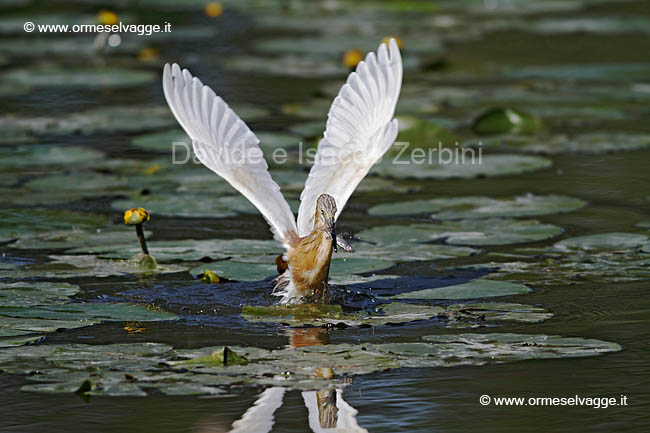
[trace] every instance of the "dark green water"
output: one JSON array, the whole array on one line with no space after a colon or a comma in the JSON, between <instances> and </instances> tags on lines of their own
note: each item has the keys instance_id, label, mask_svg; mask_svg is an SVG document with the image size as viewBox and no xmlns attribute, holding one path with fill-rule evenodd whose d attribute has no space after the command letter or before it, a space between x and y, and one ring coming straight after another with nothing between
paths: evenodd
<instances>
[{"instance_id":1,"label":"dark green water","mask_svg":"<svg viewBox=\"0 0 650 433\"><path fill-rule=\"evenodd\" d=\"M648 281L570 285L559 277L556 285L533 287L533 294L508 297L499 300L540 305L554 313L554 317L539 324L504 324L477 332L505 332L575 336L613 341L623 346L623 351L592 358L530 361L487 366L396 370L355 378L344 394L346 401L358 411L358 424L371 432L501 432L548 431L643 432L650 427L650 301ZM524 175L461 180L402 182L421 188L408 199L478 195L505 197L524 193L569 195L587 200L588 206L575 212L537 218L564 228L563 238L588 234L633 231L636 223L650 219L649 150L600 155L553 155L553 167ZM258 301L260 291L268 291L269 283L244 284L234 283L215 293L182 272L142 282L136 278L73 279L82 289L79 299L95 299L99 296L136 297L155 302L183 317L180 321L147 325L147 331L129 335L119 323L49 334L45 344L69 342L98 343L149 341L168 343L181 348L239 344L272 348L289 344L289 331L282 326L248 324L238 317L239 305ZM144 398L93 398L86 402L77 396L24 393L18 389L27 382L21 377L0 373L0 432L227 432L256 399L261 389L242 389L218 398L166 397L156 393ZM648 32L534 34L519 30L489 32L474 40L451 43L444 53L450 70L404 74L405 84L410 79L433 86L466 85L476 87L511 82L485 71L505 63L515 68L530 66L617 63L647 63L650 44ZM218 41L173 44L160 50L166 60L172 60L191 45L199 58L192 70L227 99L273 107L272 116L250 127L282 129L288 124L277 108L282 103L309 99L323 81L311 79L273 78L225 71L219 67L218 58L249 49L248 35L255 31L245 13L225 16L226 28ZM122 95L51 91L3 101L6 112L40 114L53 110L78 110L105 103L164 102L158 82ZM220 219L153 218L154 239L227 238L270 239L270 234L261 216L245 216ZM331 343L410 341L421 335L452 332L436 323L420 322L394 327L333 329L328 336ZM590 407L509 407L481 406L479 397L485 394L495 397L627 397L628 405L597 409ZM395 193L356 193L339 222L339 231L354 233L369 226L412 221L368 217L366 211L371 205L403 199ZM612 127L619 131L648 131L648 97L624 119L587 120L584 124L552 125L555 131L589 131ZM307 411L299 391L289 391L277 413L273 432L308 432ZM125 136L52 138L52 142L77 142L123 156L146 159L148 155L125 145ZM588 7L580 16L650 16L646 2L616 3ZM434 276L438 267L480 263L480 257L401 265L402 275ZM7 256L44 261L48 250L27 254L8 245L0 248ZM453 71L483 71L473 82L458 84ZM100 200L75 205L100 213L116 213ZM486 251L510 252L514 247L487 247ZM556 240L534 243L534 247L552 245ZM548 14L552 17L571 16L572 12ZM453 107L439 113L454 116Z\"/></svg>"}]
</instances>

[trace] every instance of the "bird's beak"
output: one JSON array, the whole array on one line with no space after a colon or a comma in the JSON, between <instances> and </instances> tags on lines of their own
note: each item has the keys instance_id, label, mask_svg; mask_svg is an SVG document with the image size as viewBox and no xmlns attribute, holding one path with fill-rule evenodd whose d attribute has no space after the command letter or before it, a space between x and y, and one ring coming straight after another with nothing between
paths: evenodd
<instances>
[{"instance_id":1,"label":"bird's beak","mask_svg":"<svg viewBox=\"0 0 650 433\"><path fill-rule=\"evenodd\" d=\"M336 235L336 224L334 221L331 225L330 229L330 233L329 233L332 240L332 242L333 248L335 252L338 252L337 238Z\"/></svg>"}]
</instances>

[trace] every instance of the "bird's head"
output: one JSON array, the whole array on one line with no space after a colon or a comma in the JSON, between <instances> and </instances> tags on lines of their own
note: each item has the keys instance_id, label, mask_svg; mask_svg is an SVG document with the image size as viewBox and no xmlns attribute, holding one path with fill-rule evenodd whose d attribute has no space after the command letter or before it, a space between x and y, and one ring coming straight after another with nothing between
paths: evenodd
<instances>
[{"instance_id":1,"label":"bird's head","mask_svg":"<svg viewBox=\"0 0 650 433\"><path fill-rule=\"evenodd\" d=\"M335 222L337 210L335 199L330 194L321 194L317 199L316 205L315 222L315 228L319 229L326 232L332 240L335 251L337 250L336 241L336 224Z\"/></svg>"}]
</instances>

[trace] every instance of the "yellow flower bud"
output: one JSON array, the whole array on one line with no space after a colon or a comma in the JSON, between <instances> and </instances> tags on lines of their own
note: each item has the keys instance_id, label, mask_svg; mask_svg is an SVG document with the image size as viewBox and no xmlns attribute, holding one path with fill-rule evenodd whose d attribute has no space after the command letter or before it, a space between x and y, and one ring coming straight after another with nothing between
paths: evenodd
<instances>
[{"instance_id":1,"label":"yellow flower bud","mask_svg":"<svg viewBox=\"0 0 650 433\"><path fill-rule=\"evenodd\" d=\"M396 42L399 49L401 50L403 46L402 40L399 37L395 36L388 36L384 38L383 38L381 42L381 43L385 43L387 46L390 40L391 39L395 39Z\"/></svg>"},{"instance_id":2,"label":"yellow flower bud","mask_svg":"<svg viewBox=\"0 0 650 433\"><path fill-rule=\"evenodd\" d=\"M131 225L136 224L140 224L150 220L150 216L149 212L144 209L145 208L133 208L125 211L124 216L124 220L125 224Z\"/></svg>"},{"instance_id":3,"label":"yellow flower bud","mask_svg":"<svg viewBox=\"0 0 650 433\"><path fill-rule=\"evenodd\" d=\"M100 24L105 25L113 25L118 24L119 21L117 15L113 12L109 10L101 10L100 11L97 16L97 20Z\"/></svg>"},{"instance_id":4,"label":"yellow flower bud","mask_svg":"<svg viewBox=\"0 0 650 433\"><path fill-rule=\"evenodd\" d=\"M216 2L210 2L205 5L204 11L207 16L211 18L215 18L219 16L223 13L223 7L220 3Z\"/></svg>"},{"instance_id":5,"label":"yellow flower bud","mask_svg":"<svg viewBox=\"0 0 650 433\"><path fill-rule=\"evenodd\" d=\"M144 62L148 61L157 60L159 56L157 50L153 48L144 48L139 52L138 57L139 60Z\"/></svg>"},{"instance_id":6,"label":"yellow flower bud","mask_svg":"<svg viewBox=\"0 0 650 433\"><path fill-rule=\"evenodd\" d=\"M345 53L343 59L343 63L346 67L351 68L352 68L356 67L358 63L362 60L362 52L359 50L354 49L356 50L350 50Z\"/></svg>"},{"instance_id":7,"label":"yellow flower bud","mask_svg":"<svg viewBox=\"0 0 650 433\"><path fill-rule=\"evenodd\" d=\"M220 279L218 275L214 272L210 270L205 270L203 274L203 281L207 283L219 283Z\"/></svg>"}]
</instances>

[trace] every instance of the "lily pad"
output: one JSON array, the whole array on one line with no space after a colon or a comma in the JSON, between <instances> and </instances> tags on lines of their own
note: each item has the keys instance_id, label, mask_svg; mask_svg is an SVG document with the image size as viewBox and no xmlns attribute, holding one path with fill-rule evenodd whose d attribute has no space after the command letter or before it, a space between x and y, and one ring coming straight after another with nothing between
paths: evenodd
<instances>
[{"instance_id":1,"label":"lily pad","mask_svg":"<svg viewBox=\"0 0 650 433\"><path fill-rule=\"evenodd\" d=\"M479 302L475 303L454 304L447 307L447 327L460 328L484 326L486 322L502 321L528 323L540 323L550 318L554 315L541 307L512 303L490 302Z\"/></svg>"},{"instance_id":2,"label":"lily pad","mask_svg":"<svg viewBox=\"0 0 650 433\"><path fill-rule=\"evenodd\" d=\"M48 263L30 266L24 271L16 271L17 274L27 274L61 278L78 277L101 277L127 275L151 275L159 273L172 273L185 271L188 267L180 265L162 265L150 260L140 260L140 255L136 254L128 260L99 258L92 255L53 255L49 257L54 260Z\"/></svg>"},{"instance_id":3,"label":"lily pad","mask_svg":"<svg viewBox=\"0 0 650 433\"><path fill-rule=\"evenodd\" d=\"M174 350L163 344L143 343L102 345L58 344L14 347L0 350L0 369L9 373L31 374L29 379L46 385L26 385L24 391L69 393L79 392L91 395L111 395L110 389L121 390L114 395L142 395L145 390L196 384L206 386L205 394L211 394L215 386L234 384L268 385L281 386L291 389L321 389L332 384L342 385L345 377L403 367L444 367L462 365L479 365L533 359L546 359L591 356L622 350L618 344L599 340L531 334L465 334L452 335L429 335L416 342L351 345L347 344L295 347L272 350L241 347L208 347L196 349ZM213 354L228 351L246 359L243 365L215 365ZM333 374L323 375L322 370L331 369Z\"/></svg>"},{"instance_id":4,"label":"lily pad","mask_svg":"<svg viewBox=\"0 0 650 433\"><path fill-rule=\"evenodd\" d=\"M93 325L100 322L100 320L92 320L88 319L72 320L41 319L27 318L15 318L2 316L0 312L0 337L9 336L16 336L47 332L54 332L60 329L73 329Z\"/></svg>"},{"instance_id":5,"label":"lily pad","mask_svg":"<svg viewBox=\"0 0 650 433\"><path fill-rule=\"evenodd\" d=\"M507 75L516 78L539 78L550 79L596 81L640 81L645 80L650 72L650 64L646 63L624 63L622 64L606 64L572 65L532 66L520 67L515 70L508 71Z\"/></svg>"},{"instance_id":6,"label":"lily pad","mask_svg":"<svg viewBox=\"0 0 650 433\"><path fill-rule=\"evenodd\" d=\"M18 318L30 318L39 319L72 321L76 320L85 321L147 321L176 320L177 316L171 313L137 304L119 303L68 303L70 304L48 306L44 305L24 307L0 306L0 315Z\"/></svg>"},{"instance_id":7,"label":"lily pad","mask_svg":"<svg viewBox=\"0 0 650 433\"><path fill-rule=\"evenodd\" d=\"M204 240L152 241L147 243L150 254L156 258L158 262L187 261L199 261L206 258L217 260L233 257L240 261L252 262L248 258L252 257L254 263L261 256L270 255L274 257L283 252L281 244L273 240L234 239L230 240L216 239L206 239ZM80 248L72 249L67 253L84 254L96 254L102 257L128 259L141 251L137 245L128 246L119 244L101 246L94 248Z\"/></svg>"},{"instance_id":8,"label":"lily pad","mask_svg":"<svg viewBox=\"0 0 650 433\"><path fill-rule=\"evenodd\" d=\"M423 213L432 213L431 218L440 220L499 217L515 217L545 215L574 211L583 207L587 204L579 199L565 196L555 195L538 196L538 195L527 194L507 199L496 199L485 197L440 198L427 200L418 200L383 204L371 207L367 212L371 215L379 215L384 216L418 214Z\"/></svg>"},{"instance_id":9,"label":"lily pad","mask_svg":"<svg viewBox=\"0 0 650 433\"><path fill-rule=\"evenodd\" d=\"M247 213L258 213L257 209L244 197L240 195L232 196L176 194L154 194L142 196L140 195L135 195L130 199L117 200L112 203L113 208L118 209L126 209L134 207L144 207L152 213L158 215L190 217L208 217L219 218L235 216L240 212Z\"/></svg>"},{"instance_id":10,"label":"lily pad","mask_svg":"<svg viewBox=\"0 0 650 433\"><path fill-rule=\"evenodd\" d=\"M72 166L76 167L92 165L104 157L103 153L95 150L77 146L37 145L24 145L14 149L0 148L0 166L7 168L19 168L30 167L51 166L55 167Z\"/></svg>"},{"instance_id":11,"label":"lily pad","mask_svg":"<svg viewBox=\"0 0 650 433\"><path fill-rule=\"evenodd\" d=\"M541 122L532 116L524 112L505 107L500 107L488 110L477 117L472 125L472 129L479 134L502 134L506 133L523 134L532 134L538 131L541 127Z\"/></svg>"},{"instance_id":12,"label":"lily pad","mask_svg":"<svg viewBox=\"0 0 650 433\"><path fill-rule=\"evenodd\" d=\"M602 251L621 250L635 248L649 241L648 236L640 234L626 233L618 233L608 233L583 236L566 239L555 244L555 248L561 251L574 250L597 250Z\"/></svg>"},{"instance_id":13,"label":"lily pad","mask_svg":"<svg viewBox=\"0 0 650 433\"><path fill-rule=\"evenodd\" d=\"M25 307L45 304L49 305L64 304L70 301L69 297L74 295L80 291L78 286L66 283L44 282L18 282L14 283L0 283L0 307Z\"/></svg>"},{"instance_id":14,"label":"lily pad","mask_svg":"<svg viewBox=\"0 0 650 433\"><path fill-rule=\"evenodd\" d=\"M499 140L504 148L510 150L517 150L529 153L544 154L561 154L565 153L576 154L599 154L626 151L638 150L650 147L650 135L644 134L614 133L599 133L588 133L571 136L563 134L529 140L521 141L514 137L504 137Z\"/></svg>"},{"instance_id":15,"label":"lily pad","mask_svg":"<svg viewBox=\"0 0 650 433\"><path fill-rule=\"evenodd\" d=\"M371 169L371 173L381 176L408 179L424 179L428 178L435 179L468 178L487 176L500 176L520 174L551 167L552 163L549 159L535 156L502 154L498 155L484 155L479 158L479 152L475 151L473 163L470 153L466 154L463 163L462 150L458 149L459 158L455 159L455 150L450 154L442 154L435 148L425 150L420 148L417 152L415 148L394 157L384 158Z\"/></svg>"},{"instance_id":16,"label":"lily pad","mask_svg":"<svg viewBox=\"0 0 650 433\"><path fill-rule=\"evenodd\" d=\"M78 113L72 113L55 117L22 117L8 116L0 117L0 128L8 124L26 133L35 134L79 134L88 135L97 133L137 132L174 126L176 122L168 108L164 106L135 106L115 106L93 109Z\"/></svg>"},{"instance_id":17,"label":"lily pad","mask_svg":"<svg viewBox=\"0 0 650 433\"><path fill-rule=\"evenodd\" d=\"M520 294L528 294L531 290L526 286L521 284L517 284L500 281L495 281L484 279L476 279L464 284L428 289L404 293L394 296L390 299L434 299L447 300L484 298L515 295Z\"/></svg>"},{"instance_id":18,"label":"lily pad","mask_svg":"<svg viewBox=\"0 0 650 433\"><path fill-rule=\"evenodd\" d=\"M242 315L246 320L253 322L263 322L287 324L291 326L323 326L329 324L338 325L343 324L349 326L375 326L404 323L419 320L428 320L446 311L444 307L396 303L381 305L376 312L363 311L355 313L344 313L339 305L304 304L291 306L274 306L270 307L250 306L243 306Z\"/></svg>"},{"instance_id":19,"label":"lily pad","mask_svg":"<svg viewBox=\"0 0 650 433\"><path fill-rule=\"evenodd\" d=\"M110 220L105 216L54 209L22 208L16 209L0 209L0 220L3 224L0 228L0 241L7 241L31 236L38 233L50 232L55 230L94 229L105 226Z\"/></svg>"},{"instance_id":20,"label":"lily pad","mask_svg":"<svg viewBox=\"0 0 650 433\"><path fill-rule=\"evenodd\" d=\"M6 338L0 339L0 349L4 348L22 346L30 344L34 344L42 341L45 337L41 335L35 336L26 336L10 338Z\"/></svg>"},{"instance_id":21,"label":"lily pad","mask_svg":"<svg viewBox=\"0 0 650 433\"><path fill-rule=\"evenodd\" d=\"M371 228L358 233L359 238L365 241L376 242L382 244L401 244L413 242L422 242L442 240L449 244L482 246L493 245L503 245L538 241L547 239L557 236L564 231L559 227L551 224L542 224L535 220L521 220L495 218L469 219L444 222L440 224L414 224L406 226L393 225Z\"/></svg>"},{"instance_id":22,"label":"lily pad","mask_svg":"<svg viewBox=\"0 0 650 433\"><path fill-rule=\"evenodd\" d=\"M94 89L99 88L120 88L142 86L152 82L158 77L153 72L114 68L78 69L72 68L41 67L10 70L4 75L4 79L11 84L39 87L77 87Z\"/></svg>"},{"instance_id":23,"label":"lily pad","mask_svg":"<svg viewBox=\"0 0 650 433\"><path fill-rule=\"evenodd\" d=\"M239 281L260 281L272 276L274 277L278 275L276 264L271 261L264 263L259 263L241 262L228 260L212 263L203 264L195 267L189 270L190 274L195 275L202 275L204 271L209 270L215 272L220 277L224 277L228 279Z\"/></svg>"},{"instance_id":24,"label":"lily pad","mask_svg":"<svg viewBox=\"0 0 650 433\"><path fill-rule=\"evenodd\" d=\"M341 76L345 76L349 71L340 61L309 58L310 57L287 55L278 57L242 56L234 57L226 60L224 64L226 68L236 71L242 71L248 73L253 71L257 74L309 78L313 78L317 77L324 78Z\"/></svg>"}]
</instances>

